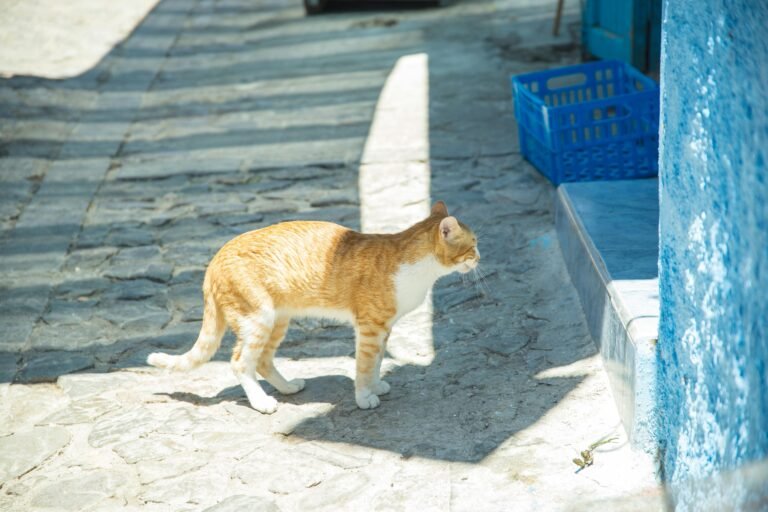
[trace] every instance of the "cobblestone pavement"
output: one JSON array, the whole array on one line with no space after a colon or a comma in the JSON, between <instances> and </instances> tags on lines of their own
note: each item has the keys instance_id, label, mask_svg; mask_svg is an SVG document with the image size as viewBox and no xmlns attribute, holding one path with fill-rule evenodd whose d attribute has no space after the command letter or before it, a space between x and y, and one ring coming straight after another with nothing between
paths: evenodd
<instances>
[{"instance_id":1,"label":"cobblestone pavement","mask_svg":"<svg viewBox=\"0 0 768 512\"><path fill-rule=\"evenodd\" d=\"M448 3L438 9L341 12L306 18L299 4L266 0L162 0L126 39L89 71L66 81L16 76L0 81L0 397L0 509L5 510L542 510L586 509L592 502L635 495L646 508L655 495L641 495L653 482L649 462L629 449L575 293L561 260L552 217L552 188L519 156L507 75L576 61L576 13L567 14L560 39L548 36L555 4L507 0ZM437 283L430 301L399 325L383 367L393 388L377 410L357 410L353 394L352 329L322 321L296 321L277 356L283 373L308 380L304 392L284 398L273 416L252 411L229 369L230 335L213 361L189 374L168 374L144 365L149 351L186 351L196 338L201 316L200 286L206 262L224 242L236 234L287 219L326 219L364 230L394 230L419 217L436 198L479 233L485 280L476 284L451 275ZM593 442L610 434L619 438L596 453L594 466L577 473L571 459Z\"/></svg>"}]
</instances>

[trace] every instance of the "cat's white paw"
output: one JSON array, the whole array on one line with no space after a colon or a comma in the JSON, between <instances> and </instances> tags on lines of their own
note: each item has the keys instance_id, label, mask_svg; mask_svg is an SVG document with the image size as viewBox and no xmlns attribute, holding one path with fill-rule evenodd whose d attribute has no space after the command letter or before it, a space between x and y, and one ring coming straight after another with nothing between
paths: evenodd
<instances>
[{"instance_id":1,"label":"cat's white paw","mask_svg":"<svg viewBox=\"0 0 768 512\"><path fill-rule=\"evenodd\" d=\"M377 395L382 395L386 394L390 392L390 385L384 381L380 380L373 383L371 387L371 391Z\"/></svg>"},{"instance_id":2,"label":"cat's white paw","mask_svg":"<svg viewBox=\"0 0 768 512\"><path fill-rule=\"evenodd\" d=\"M305 381L302 379L293 379L288 382L288 386L284 386L282 389L278 389L280 393L288 395L297 393L305 388Z\"/></svg>"},{"instance_id":3,"label":"cat's white paw","mask_svg":"<svg viewBox=\"0 0 768 512\"><path fill-rule=\"evenodd\" d=\"M378 407L380 404L380 400L377 395L370 390L366 389L365 390L357 391L356 394L356 402L359 408L364 409L370 409Z\"/></svg>"},{"instance_id":4,"label":"cat's white paw","mask_svg":"<svg viewBox=\"0 0 768 512\"><path fill-rule=\"evenodd\" d=\"M254 400L249 400L251 406L256 410L264 414L270 414L275 413L278 407L278 403L276 399L270 396L265 396Z\"/></svg>"}]
</instances>

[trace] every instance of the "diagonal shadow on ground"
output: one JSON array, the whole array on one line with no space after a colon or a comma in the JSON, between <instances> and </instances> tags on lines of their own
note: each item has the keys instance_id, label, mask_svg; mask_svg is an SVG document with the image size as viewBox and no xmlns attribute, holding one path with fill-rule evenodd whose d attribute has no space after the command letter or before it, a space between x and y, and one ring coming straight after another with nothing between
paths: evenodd
<instances>
[{"instance_id":1,"label":"diagonal shadow on ground","mask_svg":"<svg viewBox=\"0 0 768 512\"><path fill-rule=\"evenodd\" d=\"M102 127L111 115L131 122L127 134L78 137L68 141L68 152L59 154L63 140L22 136L5 142L3 153L9 160L37 157L55 160L103 156L111 162L52 285L34 285L17 278L3 292L23 296L51 294L25 343L26 352L6 352L3 359L14 363L0 373L3 381L54 381L60 374L83 370L100 373L142 365L145 354L158 348L186 350L197 335L201 272L212 252L235 233L291 218L326 218L358 228L357 166L373 113L377 92L399 56L425 52L429 57L429 132L432 197L445 200L470 225L481 226L481 252L495 280L484 293L451 278L437 284L432 334L435 356L429 367L407 364L392 367L387 377L393 388L379 409L361 412L354 404L349 377L338 375L309 378L305 392L282 400L290 404L334 403L332 411L300 422L292 433L301 439L349 443L418 457L467 462L479 462L516 433L536 423L582 382L583 377L536 378L540 371L581 361L595 353L578 312L578 305L554 246L543 247L530 241L551 234L550 186L521 163L510 130L509 99L492 80L505 80L491 62L480 76L466 77L472 66L456 56L467 43L482 49L485 41L472 41L459 21L447 21L443 39L436 38L428 23L420 26L422 38L405 37L395 44L385 28L353 28L344 13L323 19L326 29L307 39L327 48L304 66L298 56L277 62L246 56L241 63L213 62L210 69L164 69L152 80L142 105L73 110L53 101L51 118ZM281 353L288 356L347 357L353 348L349 329L331 329L329 339L310 339L319 329L310 322L291 332ZM109 75L100 83L98 73L56 85L18 78L9 82L11 88L24 84L95 93L125 93L137 88L148 70ZM240 32L192 25L181 32L177 43L218 49L239 39ZM277 89L260 105L226 97L238 89L278 80L298 93ZM228 401L243 402L240 388L228 388L211 398L179 391L165 395L173 400L206 406ZM296 127L298 122L316 115L318 106L336 109L329 126L345 125L344 130ZM367 83L358 93L333 92L340 73L366 77ZM33 228L21 227L16 236L28 239L47 235L56 221ZM357 34L368 43L380 36L390 48L353 51ZM70 367L40 361L51 353L69 353ZM133 37L151 37L166 30L150 23ZM15 320L30 314L25 303L14 302ZM46 120L46 109L28 109L32 121ZM305 20L289 16L279 22L282 29ZM179 115L158 116L176 109L178 94L188 95L178 103ZM155 58L174 63L174 49ZM8 248L8 254L25 255L24 246ZM488 191L512 190L500 199ZM267 123L256 130L248 125L253 122ZM122 174L129 165L140 170ZM226 348L215 359L226 360ZM88 345L94 338L104 346ZM295 110L284 103L296 100Z\"/></svg>"}]
</instances>

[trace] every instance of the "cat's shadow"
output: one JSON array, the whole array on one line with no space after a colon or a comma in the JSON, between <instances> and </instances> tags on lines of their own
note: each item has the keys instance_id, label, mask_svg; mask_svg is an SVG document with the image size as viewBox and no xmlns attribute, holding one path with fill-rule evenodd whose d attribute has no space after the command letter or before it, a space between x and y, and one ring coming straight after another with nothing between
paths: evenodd
<instances>
[{"instance_id":1,"label":"cat's shadow","mask_svg":"<svg viewBox=\"0 0 768 512\"><path fill-rule=\"evenodd\" d=\"M294 396L294 403L333 400L335 407L323 416L308 417L296 426L292 434L303 439L345 443L396 452L407 458L414 456L472 463L482 460L513 435L537 422L547 411L581 383L583 376L542 379L532 379L525 372L511 372L508 367L490 368L458 374L458 378L448 377L441 367L442 360L426 367L409 365L399 367L383 377L392 385L391 393L381 396L382 406L371 410L357 409L350 378L335 376L323 383L335 389L311 390L312 382L308 382L305 390Z\"/></svg>"},{"instance_id":2,"label":"cat's shadow","mask_svg":"<svg viewBox=\"0 0 768 512\"><path fill-rule=\"evenodd\" d=\"M297 405L313 403L339 403L352 394L353 382L349 377L341 375L324 375L305 379L306 385L305 389L293 395L283 395L279 393L265 381L261 381L262 387L268 394L277 398L280 403L287 403ZM241 385L235 385L223 389L214 396L204 396L191 392L154 393L158 396L164 396L175 400L192 404L198 406L213 406L226 402L230 402L247 408L251 408Z\"/></svg>"},{"instance_id":3,"label":"cat's shadow","mask_svg":"<svg viewBox=\"0 0 768 512\"><path fill-rule=\"evenodd\" d=\"M447 378L439 363L426 367L405 365L384 376L392 385L392 393L382 396L381 407L371 410L360 410L355 404L352 378L336 374L307 378L305 390L293 395L281 395L264 381L263 388L283 405L332 404L334 408L319 416L309 412L296 426L292 434L303 439L346 443L397 452L406 458L413 456L474 463L486 457L514 434L529 427L582 382L584 376L533 379L524 372L510 372L507 367L485 368L479 372L470 372ZM251 409L241 386L226 387L214 396L208 397L189 392L156 393L173 399L200 406L213 406L227 402ZM275 417L282 413L279 407Z\"/></svg>"}]
</instances>

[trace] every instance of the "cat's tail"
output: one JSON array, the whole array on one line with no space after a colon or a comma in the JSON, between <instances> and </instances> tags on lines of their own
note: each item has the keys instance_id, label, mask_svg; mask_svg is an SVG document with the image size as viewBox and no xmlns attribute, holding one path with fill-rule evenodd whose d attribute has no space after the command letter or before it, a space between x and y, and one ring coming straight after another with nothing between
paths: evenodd
<instances>
[{"instance_id":1,"label":"cat's tail","mask_svg":"<svg viewBox=\"0 0 768 512\"><path fill-rule=\"evenodd\" d=\"M210 360L218 349L226 328L226 324L223 313L214 300L213 295L206 289L202 326L196 342L188 352L177 356L158 352L150 354L147 359L148 364L155 367L178 371L184 371L193 369Z\"/></svg>"}]
</instances>

